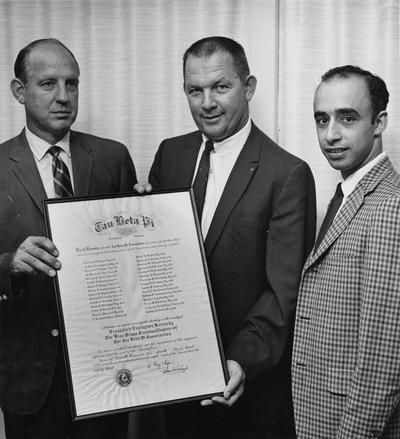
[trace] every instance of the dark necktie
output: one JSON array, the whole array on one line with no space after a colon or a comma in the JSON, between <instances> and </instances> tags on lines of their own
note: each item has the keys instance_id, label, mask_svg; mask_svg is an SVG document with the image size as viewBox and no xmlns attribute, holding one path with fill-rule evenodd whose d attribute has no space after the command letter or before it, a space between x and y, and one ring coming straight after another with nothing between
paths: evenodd
<instances>
[{"instance_id":1,"label":"dark necktie","mask_svg":"<svg viewBox=\"0 0 400 439\"><path fill-rule=\"evenodd\" d=\"M53 146L48 149L48 152L52 155L53 159L52 164L53 178L56 197L59 198L73 196L73 191L69 172L68 168L60 156L60 152L63 150L58 146Z\"/></svg>"},{"instance_id":2,"label":"dark necktie","mask_svg":"<svg viewBox=\"0 0 400 439\"><path fill-rule=\"evenodd\" d=\"M332 223L341 204L343 199L343 194L341 186L341 183L339 183L336 188L334 196L332 199L325 217L324 219L317 238L315 246L315 251L316 251Z\"/></svg>"},{"instance_id":3,"label":"dark necktie","mask_svg":"<svg viewBox=\"0 0 400 439\"><path fill-rule=\"evenodd\" d=\"M210 153L214 148L213 141L207 140L199 164L197 172L193 185L193 190L198 213L199 219L201 222L202 213L205 199L207 184L210 168Z\"/></svg>"}]
</instances>

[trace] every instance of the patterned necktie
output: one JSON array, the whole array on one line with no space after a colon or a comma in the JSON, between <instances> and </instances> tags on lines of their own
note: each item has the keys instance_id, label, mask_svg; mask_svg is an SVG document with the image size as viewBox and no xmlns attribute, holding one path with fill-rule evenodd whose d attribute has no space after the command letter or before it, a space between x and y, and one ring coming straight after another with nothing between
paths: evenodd
<instances>
[{"instance_id":1,"label":"patterned necktie","mask_svg":"<svg viewBox=\"0 0 400 439\"><path fill-rule=\"evenodd\" d=\"M335 194L331 201L326 215L324 219L317 238L314 251L318 250L317 249L331 225L342 202L343 198L343 194L341 186L341 183L339 183L336 188Z\"/></svg>"},{"instance_id":2,"label":"patterned necktie","mask_svg":"<svg viewBox=\"0 0 400 439\"><path fill-rule=\"evenodd\" d=\"M52 155L53 159L52 164L53 177L55 192L57 198L68 197L73 196L73 191L69 172L68 168L60 156L60 152L63 150L58 146L53 146L48 149L48 152Z\"/></svg>"},{"instance_id":3,"label":"patterned necktie","mask_svg":"<svg viewBox=\"0 0 400 439\"><path fill-rule=\"evenodd\" d=\"M198 213L199 220L201 221L202 213L205 199L207 184L210 168L210 153L214 148L213 141L207 140L199 164L197 172L193 185L193 190Z\"/></svg>"}]
</instances>

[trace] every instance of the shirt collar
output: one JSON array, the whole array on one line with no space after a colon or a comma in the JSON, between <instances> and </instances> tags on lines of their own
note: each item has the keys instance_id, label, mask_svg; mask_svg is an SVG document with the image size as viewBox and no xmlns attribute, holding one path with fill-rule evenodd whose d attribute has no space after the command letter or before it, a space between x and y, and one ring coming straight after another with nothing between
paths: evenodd
<instances>
[{"instance_id":1,"label":"shirt collar","mask_svg":"<svg viewBox=\"0 0 400 439\"><path fill-rule=\"evenodd\" d=\"M214 148L217 153L222 153L226 152L228 153L234 149L243 147L250 133L251 129L251 122L250 117L247 122L243 128L235 134L220 142L214 142ZM203 143L204 143L208 140L206 136L202 133Z\"/></svg>"},{"instance_id":2,"label":"shirt collar","mask_svg":"<svg viewBox=\"0 0 400 439\"><path fill-rule=\"evenodd\" d=\"M36 159L39 161L44 157L48 150L50 146L53 146L39 137L33 133L25 126L26 137L29 145ZM70 146L70 131L69 130L65 136L55 144L60 147L61 147L68 156L71 157Z\"/></svg>"},{"instance_id":3,"label":"shirt collar","mask_svg":"<svg viewBox=\"0 0 400 439\"><path fill-rule=\"evenodd\" d=\"M383 152L378 155L372 160L352 174L345 179L341 185L344 197L348 197L355 188L360 180L381 160L386 156L386 152Z\"/></svg>"}]
</instances>

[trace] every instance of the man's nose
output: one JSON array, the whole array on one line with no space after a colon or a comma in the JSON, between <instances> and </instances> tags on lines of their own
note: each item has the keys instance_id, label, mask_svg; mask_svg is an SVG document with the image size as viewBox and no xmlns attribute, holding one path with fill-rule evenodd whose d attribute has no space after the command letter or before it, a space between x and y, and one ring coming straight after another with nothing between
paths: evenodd
<instances>
[{"instance_id":1,"label":"man's nose","mask_svg":"<svg viewBox=\"0 0 400 439\"><path fill-rule=\"evenodd\" d=\"M58 83L56 89L56 100L59 102L67 102L69 98L68 95L66 84L62 83Z\"/></svg>"},{"instance_id":2,"label":"man's nose","mask_svg":"<svg viewBox=\"0 0 400 439\"><path fill-rule=\"evenodd\" d=\"M331 120L329 124L326 131L326 139L329 144L332 144L341 139L341 132L339 124L335 121Z\"/></svg>"},{"instance_id":3,"label":"man's nose","mask_svg":"<svg viewBox=\"0 0 400 439\"><path fill-rule=\"evenodd\" d=\"M212 92L210 91L206 91L203 93L202 108L205 110L210 110L216 106L216 103Z\"/></svg>"}]
</instances>

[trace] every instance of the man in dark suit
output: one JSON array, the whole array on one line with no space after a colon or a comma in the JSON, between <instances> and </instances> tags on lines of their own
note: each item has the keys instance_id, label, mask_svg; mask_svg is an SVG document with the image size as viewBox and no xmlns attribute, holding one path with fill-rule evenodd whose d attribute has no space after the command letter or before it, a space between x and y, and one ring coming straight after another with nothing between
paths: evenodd
<instances>
[{"instance_id":1,"label":"man in dark suit","mask_svg":"<svg viewBox=\"0 0 400 439\"><path fill-rule=\"evenodd\" d=\"M57 39L36 40L21 50L15 62L15 77L10 84L14 97L25 107L26 126L20 134L0 146L0 386L0 402L4 415L7 439L83 438L125 438L127 430L127 415L110 416L71 423L71 418L55 296L52 279L61 267L57 248L46 236L42 200L53 197L73 194L78 196L111 193L131 190L136 182L135 169L128 151L125 146L117 142L69 130L77 115L79 68L74 55Z\"/></svg>"},{"instance_id":2,"label":"man in dark suit","mask_svg":"<svg viewBox=\"0 0 400 439\"><path fill-rule=\"evenodd\" d=\"M205 250L222 340L228 362L230 378L223 396L196 403L179 404L165 408L168 432L172 437L237 438L253 438L294 437L290 389L289 358L295 305L302 266L313 243L315 228L315 193L313 177L306 163L282 149L256 127L249 119L249 104L256 87L256 78L251 75L243 48L233 40L222 37L209 37L194 43L184 54L184 89L198 131L163 141L158 150L148 179L155 189L171 189L193 185L202 230L205 240Z\"/></svg>"}]
</instances>

